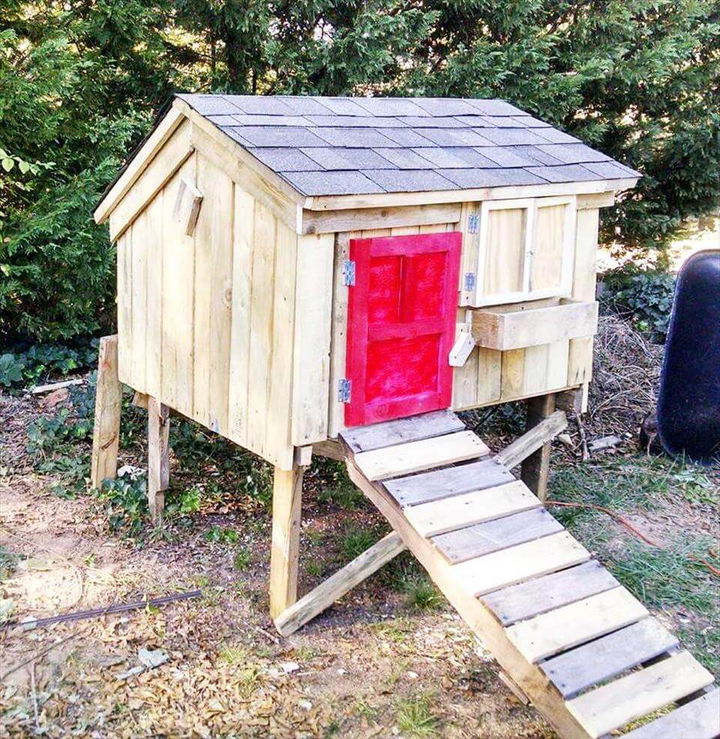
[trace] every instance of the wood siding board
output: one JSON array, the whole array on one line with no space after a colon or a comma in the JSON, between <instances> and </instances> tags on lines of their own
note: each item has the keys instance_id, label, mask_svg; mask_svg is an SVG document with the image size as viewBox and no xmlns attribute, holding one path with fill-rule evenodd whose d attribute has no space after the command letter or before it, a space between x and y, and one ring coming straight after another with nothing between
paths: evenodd
<instances>
[{"instance_id":1,"label":"wood siding board","mask_svg":"<svg viewBox=\"0 0 720 739\"><path fill-rule=\"evenodd\" d=\"M131 385L132 349L132 232L130 228L117 242L116 246L117 254L118 347L118 373L120 382Z\"/></svg>"},{"instance_id":2,"label":"wood siding board","mask_svg":"<svg viewBox=\"0 0 720 739\"><path fill-rule=\"evenodd\" d=\"M132 276L131 280L132 308L132 341L131 345L132 361L130 370L131 382L132 387L143 392L147 392L146 379L146 368L147 358L146 351L147 321L147 211L143 211L133 227L132 244L131 250L132 256Z\"/></svg>"},{"instance_id":3,"label":"wood siding board","mask_svg":"<svg viewBox=\"0 0 720 739\"><path fill-rule=\"evenodd\" d=\"M162 303L163 279L163 225L164 189L156 197L148 208L147 229L147 318L148 322L146 338L146 377L147 393L157 398L161 395L163 358L162 353L162 322L163 318Z\"/></svg>"}]
</instances>

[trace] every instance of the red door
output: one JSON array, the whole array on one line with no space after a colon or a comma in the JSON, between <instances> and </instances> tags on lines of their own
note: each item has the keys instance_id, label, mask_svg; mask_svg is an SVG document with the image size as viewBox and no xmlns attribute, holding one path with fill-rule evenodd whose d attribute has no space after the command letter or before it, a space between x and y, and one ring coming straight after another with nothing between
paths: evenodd
<instances>
[{"instance_id":1,"label":"red door","mask_svg":"<svg viewBox=\"0 0 720 739\"><path fill-rule=\"evenodd\" d=\"M461 238L459 231L430 234L350 240L350 260L355 263L355 284L349 288L348 336L346 370L350 383L350 398L345 411L346 426L362 425L449 407L452 393L452 369L447 360L454 341Z\"/></svg>"}]
</instances>

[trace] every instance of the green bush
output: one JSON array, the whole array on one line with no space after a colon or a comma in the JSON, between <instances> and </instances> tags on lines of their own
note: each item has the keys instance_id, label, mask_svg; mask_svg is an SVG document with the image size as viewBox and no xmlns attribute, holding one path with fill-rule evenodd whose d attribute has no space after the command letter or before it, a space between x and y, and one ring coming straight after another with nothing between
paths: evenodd
<instances>
[{"instance_id":1,"label":"green bush","mask_svg":"<svg viewBox=\"0 0 720 739\"><path fill-rule=\"evenodd\" d=\"M58 344L37 344L25 349L18 348L0 355L0 385L8 388L33 384L64 376L75 371L87 369L96 365L98 341L94 339L78 342L73 346Z\"/></svg>"}]
</instances>

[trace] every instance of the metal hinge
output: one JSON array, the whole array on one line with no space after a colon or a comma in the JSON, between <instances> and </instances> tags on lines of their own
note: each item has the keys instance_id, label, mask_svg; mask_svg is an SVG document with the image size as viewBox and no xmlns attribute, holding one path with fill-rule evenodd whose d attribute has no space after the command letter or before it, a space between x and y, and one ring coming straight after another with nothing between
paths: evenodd
<instances>
[{"instance_id":1,"label":"metal hinge","mask_svg":"<svg viewBox=\"0 0 720 739\"><path fill-rule=\"evenodd\" d=\"M355 286L355 277L356 273L355 266L355 262L350 260L344 260L342 264L342 271L343 285L348 286Z\"/></svg>"},{"instance_id":2,"label":"metal hinge","mask_svg":"<svg viewBox=\"0 0 720 739\"><path fill-rule=\"evenodd\" d=\"M338 398L339 402L345 403L349 403L351 399L352 381L345 378L339 379L338 390Z\"/></svg>"},{"instance_id":3,"label":"metal hinge","mask_svg":"<svg viewBox=\"0 0 720 739\"><path fill-rule=\"evenodd\" d=\"M479 213L473 213L468 215L468 233L474 234L478 232L479 226Z\"/></svg>"},{"instance_id":4,"label":"metal hinge","mask_svg":"<svg viewBox=\"0 0 720 739\"><path fill-rule=\"evenodd\" d=\"M471 272L464 274L464 290L469 292L474 290L476 285L476 274Z\"/></svg>"}]
</instances>

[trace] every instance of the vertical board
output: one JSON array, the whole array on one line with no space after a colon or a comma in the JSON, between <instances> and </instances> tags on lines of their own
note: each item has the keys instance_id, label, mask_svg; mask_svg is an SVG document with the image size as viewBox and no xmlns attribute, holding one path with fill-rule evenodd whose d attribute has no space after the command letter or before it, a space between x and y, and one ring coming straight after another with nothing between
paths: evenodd
<instances>
[{"instance_id":1,"label":"vertical board","mask_svg":"<svg viewBox=\"0 0 720 739\"><path fill-rule=\"evenodd\" d=\"M529 209L525 207L502 209L484 209L481 219L481 252L480 256L482 275L478 275L478 280L482 280L480 287L480 294L484 303L504 300L506 296L522 293L524 289L525 259Z\"/></svg>"},{"instance_id":2,"label":"vertical board","mask_svg":"<svg viewBox=\"0 0 720 739\"><path fill-rule=\"evenodd\" d=\"M556 291L559 295L562 289L563 261L567 236L566 231L566 217L567 205L560 204L550 206L538 207L535 226L536 232L530 278L530 291Z\"/></svg>"},{"instance_id":3,"label":"vertical board","mask_svg":"<svg viewBox=\"0 0 720 739\"><path fill-rule=\"evenodd\" d=\"M118 340L118 375L121 383L131 384L131 377L130 372L132 357L132 295L131 291L132 279L132 242L132 226L123 233L116 243L117 257L117 286Z\"/></svg>"},{"instance_id":4,"label":"vertical board","mask_svg":"<svg viewBox=\"0 0 720 739\"><path fill-rule=\"evenodd\" d=\"M132 315L130 383L132 387L142 392L147 392L146 385L146 353L147 317L147 223L148 217L147 210L142 212L132 226L131 255L132 268L131 285Z\"/></svg>"},{"instance_id":5,"label":"vertical board","mask_svg":"<svg viewBox=\"0 0 720 739\"><path fill-rule=\"evenodd\" d=\"M328 432L330 373L330 359L332 320L334 238L331 233L322 235L298 237L295 326L295 343L293 379L292 444L301 446L325 440Z\"/></svg>"},{"instance_id":6,"label":"vertical board","mask_svg":"<svg viewBox=\"0 0 720 739\"><path fill-rule=\"evenodd\" d=\"M163 210L164 194L162 190L155 198L147 209L146 235L147 251L147 305L146 360L146 393L158 399L161 394L162 360L162 330L163 256Z\"/></svg>"}]
</instances>

